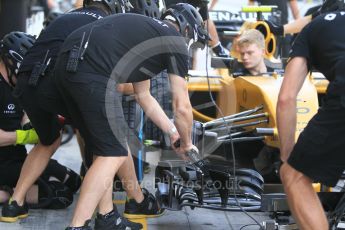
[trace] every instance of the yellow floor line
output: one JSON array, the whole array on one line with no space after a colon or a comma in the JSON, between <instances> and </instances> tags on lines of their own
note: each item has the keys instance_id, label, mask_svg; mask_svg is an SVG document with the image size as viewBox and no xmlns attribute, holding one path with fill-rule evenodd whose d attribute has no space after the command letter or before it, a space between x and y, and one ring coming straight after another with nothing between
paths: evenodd
<instances>
[{"instance_id":1,"label":"yellow floor line","mask_svg":"<svg viewBox=\"0 0 345 230\"><path fill-rule=\"evenodd\" d=\"M117 205L124 205L126 201L127 200L113 200L113 203Z\"/></svg>"}]
</instances>

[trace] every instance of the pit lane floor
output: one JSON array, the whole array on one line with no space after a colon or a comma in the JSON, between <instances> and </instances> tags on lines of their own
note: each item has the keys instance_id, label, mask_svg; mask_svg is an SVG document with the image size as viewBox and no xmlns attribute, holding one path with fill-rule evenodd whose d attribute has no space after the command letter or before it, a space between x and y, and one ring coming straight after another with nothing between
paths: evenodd
<instances>
[{"instance_id":1,"label":"pit lane floor","mask_svg":"<svg viewBox=\"0 0 345 230\"><path fill-rule=\"evenodd\" d=\"M158 218L147 219L148 230L204 230L226 230L230 229L235 230L239 230L243 225L255 224L254 221L242 212L227 212L204 209L197 209L191 210L188 206L181 211L166 211L164 215ZM63 229L68 225L73 213L74 206L78 197L76 196L73 205L64 210L30 210L28 218L9 224L0 222L0 230L20 230L24 229L43 230L58 230ZM80 161L79 149L75 137L70 142L60 147L54 156L59 162L71 168L79 173ZM145 175L143 183L143 187L145 187L152 191L154 190L154 166L157 161L159 156L159 152L149 152L146 159L152 164L150 173ZM259 222L265 221L270 219L268 213L250 212L249 214ZM256 225L252 225L242 228L246 230L255 230L260 228ZM115 195L115 199L124 197L124 193L119 193ZM124 209L124 205L119 204L118 208L121 213Z\"/></svg>"}]
</instances>

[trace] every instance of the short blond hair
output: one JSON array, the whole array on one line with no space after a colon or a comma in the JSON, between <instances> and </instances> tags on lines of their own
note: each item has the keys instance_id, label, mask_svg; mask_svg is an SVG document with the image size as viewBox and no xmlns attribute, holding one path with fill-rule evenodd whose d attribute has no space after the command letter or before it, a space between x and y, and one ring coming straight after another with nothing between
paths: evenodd
<instances>
[{"instance_id":1,"label":"short blond hair","mask_svg":"<svg viewBox=\"0 0 345 230\"><path fill-rule=\"evenodd\" d=\"M265 47L265 42L263 34L259 31L255 29L251 29L244 31L237 41L238 46L240 47L246 45L255 44L260 48L264 49Z\"/></svg>"}]
</instances>

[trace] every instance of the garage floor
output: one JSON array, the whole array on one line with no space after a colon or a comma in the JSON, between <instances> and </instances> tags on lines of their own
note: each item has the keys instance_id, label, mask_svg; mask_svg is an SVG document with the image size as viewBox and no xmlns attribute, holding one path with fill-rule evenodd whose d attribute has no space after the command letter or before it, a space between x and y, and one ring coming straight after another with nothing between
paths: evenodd
<instances>
[{"instance_id":1,"label":"garage floor","mask_svg":"<svg viewBox=\"0 0 345 230\"><path fill-rule=\"evenodd\" d=\"M159 229L160 230L194 230L229 229L239 230L240 229L250 230L259 229L255 222L245 214L241 212L230 212L216 211L205 209L196 209L192 210L188 207L180 211L167 211L163 217L148 219L147 222L149 230ZM56 211L52 210L30 210L30 214L28 218L21 220L16 223L9 224L5 223L0 223L0 230L19 230L23 229L46 230L52 230L63 229L68 225L72 215L74 206L74 205L65 210L60 210ZM75 137L70 142L60 148L54 156L59 162L66 165L79 173L80 161L79 150ZM153 185L154 171L152 168L150 173L146 175L143 182L146 188L152 191L154 187ZM252 213L248 213L259 222L265 221L270 219L268 213ZM149 152L147 155L147 160L154 165L159 153L153 152ZM115 195L115 199L118 199L124 196L123 192ZM119 210L123 211L123 205L118 205Z\"/></svg>"}]
</instances>

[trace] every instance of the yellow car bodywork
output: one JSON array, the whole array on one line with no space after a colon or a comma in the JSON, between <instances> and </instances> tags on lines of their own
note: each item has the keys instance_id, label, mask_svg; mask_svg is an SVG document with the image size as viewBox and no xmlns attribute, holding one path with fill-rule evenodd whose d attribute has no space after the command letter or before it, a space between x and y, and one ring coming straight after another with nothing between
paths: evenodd
<instances>
[{"instance_id":1,"label":"yellow car bodywork","mask_svg":"<svg viewBox=\"0 0 345 230\"><path fill-rule=\"evenodd\" d=\"M255 126L259 128L267 128L273 130L274 134L265 136L264 143L267 146L279 149L279 143L277 130L276 107L280 88L283 80L283 76L275 73L269 75L255 76L243 76L233 77L231 74L232 70L226 68L222 69L218 69L209 76L205 73L199 73L191 70L188 79L188 87L190 95L194 95L191 100L193 107L193 111L194 119L203 122L213 121L211 120L218 118L248 110L261 106L264 107L260 113L267 113L267 121ZM298 95L296 113L297 117L296 132L295 136L296 140L311 118L316 114L319 107L319 102L318 98L326 93L328 82L322 74L314 72L305 78L306 79ZM276 49L276 41L275 36L271 33L267 24L263 21L257 21L255 22L245 22L242 27L240 33L247 29L257 29L263 33L265 38L265 59L273 63L281 62L274 57ZM214 111L212 115L205 113L198 109L203 107L193 101L193 97L198 99L198 94L208 95L207 93L212 94L216 103L213 107ZM234 58L239 59L239 55L236 49L236 37L233 41L233 47L229 55ZM314 191L321 191L321 184L314 184ZM253 129L253 127L248 127L247 129ZM206 104L211 104L209 100Z\"/></svg>"},{"instance_id":2,"label":"yellow car bodywork","mask_svg":"<svg viewBox=\"0 0 345 230\"><path fill-rule=\"evenodd\" d=\"M261 124L257 127L264 128L271 128L275 131L275 135L266 137L265 142L268 145L274 147L279 147L278 139L276 129L276 107L279 91L284 77L277 75L272 76L242 76L234 78L230 76L219 76L219 78L214 78L209 79L211 91L216 94L216 103L219 109L219 111L215 108L217 116L215 117L211 117L197 110L198 105L194 105L193 114L195 119L203 122L251 109L263 105L263 113L267 113L268 117L268 123ZM307 77L299 94L298 94L296 114L297 114L296 139L297 138L308 122L317 111L318 107L318 99L317 90L313 82L311 77ZM188 85L189 91L194 94L201 92L208 92L209 87L206 76L193 76L189 78Z\"/></svg>"}]
</instances>

